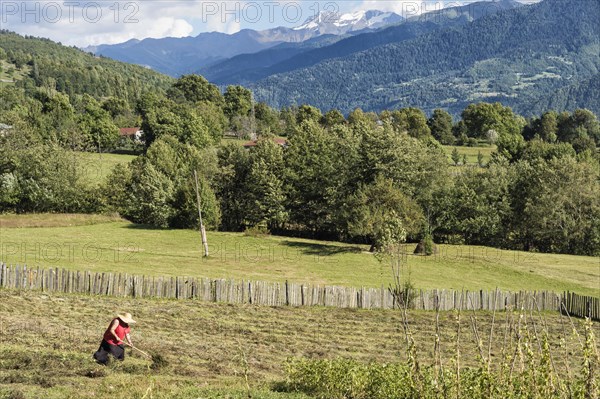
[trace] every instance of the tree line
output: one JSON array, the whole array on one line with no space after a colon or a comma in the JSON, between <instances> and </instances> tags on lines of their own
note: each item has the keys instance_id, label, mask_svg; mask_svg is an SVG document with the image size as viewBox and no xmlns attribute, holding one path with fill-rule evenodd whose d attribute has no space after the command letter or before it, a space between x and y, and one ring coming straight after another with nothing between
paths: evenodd
<instances>
[{"instance_id":1,"label":"tree line","mask_svg":"<svg viewBox=\"0 0 600 399\"><path fill-rule=\"evenodd\" d=\"M231 231L250 230L367 243L376 251L400 240L420 240L429 236L437 242L476 244L525 250L600 255L600 166L596 148L600 142L600 125L595 115L586 109L568 113L549 112L527 120L501 104L469 104L457 122L444 110L435 110L429 117L419 108L405 108L373 113L357 109L346 116L336 109L324 113L310 105L274 110L264 103L254 104L252 93L242 86L230 86L223 92L200 76L187 74L165 90L144 95L132 106L124 98L68 94L41 86L32 92L11 85L0 89L0 123L11 124L12 130L0 132L0 211L16 212L117 212L134 222L164 228L193 228L198 226L193 171L198 171L205 222L210 228ZM128 165L118 166L101 186L92 188L84 178L79 158L72 156L74 150L109 149L118 125L140 122L146 139L140 156ZM493 143L497 148L487 166L451 168L441 143L475 145L482 142ZM258 134L257 144L248 150L235 143L222 145L223 133ZM287 136L285 146L274 140L276 135Z\"/></svg>"}]
</instances>

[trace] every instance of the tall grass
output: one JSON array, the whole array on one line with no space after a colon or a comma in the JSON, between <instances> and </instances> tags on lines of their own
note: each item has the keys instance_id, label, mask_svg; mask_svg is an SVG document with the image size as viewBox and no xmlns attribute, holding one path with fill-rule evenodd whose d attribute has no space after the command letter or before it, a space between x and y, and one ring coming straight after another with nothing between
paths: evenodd
<instances>
[{"instance_id":1,"label":"tall grass","mask_svg":"<svg viewBox=\"0 0 600 399\"><path fill-rule=\"evenodd\" d=\"M432 343L417 343L412 332L408 313L404 308L403 313L402 329L406 345L404 360L393 363L362 363L355 360L342 358L319 360L303 358L289 358L285 364L286 380L278 385L277 389L293 392L302 392L319 399L350 399L453 398L542 399L565 398L597 399L599 395L599 374L600 358L591 320L584 321L584 334L580 335L569 317L565 316L562 335L551 337L542 313L505 311L503 326L497 322L494 314L490 330L485 332L478 326L476 313L470 314L467 322L459 310L455 312L456 328L455 342L440 342L438 317L435 318L435 337ZM461 367L461 348L466 329L471 331L471 343L476 349L477 367ZM432 355L426 363L419 358L417 350L419 344L432 346ZM574 340L578 343L576 352L569 352L565 350L551 351L551 347L566 349L566 340ZM450 359L443 358L441 345L454 345L454 353ZM502 339L501 354L492 354L492 343L494 339Z\"/></svg>"}]
</instances>

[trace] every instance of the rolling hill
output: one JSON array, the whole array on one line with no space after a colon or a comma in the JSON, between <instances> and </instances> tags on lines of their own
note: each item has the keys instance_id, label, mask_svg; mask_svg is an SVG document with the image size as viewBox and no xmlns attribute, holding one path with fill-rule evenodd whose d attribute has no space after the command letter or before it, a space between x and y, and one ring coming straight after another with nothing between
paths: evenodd
<instances>
[{"instance_id":1,"label":"rolling hill","mask_svg":"<svg viewBox=\"0 0 600 399\"><path fill-rule=\"evenodd\" d=\"M6 54L6 62L16 69L15 84L28 90L35 86L42 87L52 87L70 96L86 94L99 98L103 97L116 96L132 102L144 92L166 90L172 83L174 79L140 66L132 65L93 55L72 47L67 47L47 39L24 36L4 30L0 30L0 47Z\"/></svg>"}]
</instances>

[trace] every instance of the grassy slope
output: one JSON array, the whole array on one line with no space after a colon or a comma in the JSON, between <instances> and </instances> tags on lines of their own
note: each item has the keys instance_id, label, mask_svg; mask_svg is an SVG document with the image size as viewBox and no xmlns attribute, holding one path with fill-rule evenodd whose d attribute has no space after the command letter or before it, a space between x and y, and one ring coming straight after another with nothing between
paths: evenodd
<instances>
[{"instance_id":1,"label":"grassy slope","mask_svg":"<svg viewBox=\"0 0 600 399\"><path fill-rule=\"evenodd\" d=\"M305 398L301 395L270 393L271 382L283 380L285 359L292 356L319 358L349 357L362 361L394 362L405 360L405 339L402 329L401 313L397 311L374 311L315 308L272 308L249 306L234 306L193 301L141 300L65 295L46 295L41 293L0 290L0 398L77 398L112 397L123 390L128 398L140 398L149 391L153 398L245 398L243 373L245 356L248 366L248 381L255 398ZM93 363L91 357L113 313L131 311L139 323L133 329L132 337L136 345L152 354L161 354L167 361L169 366L159 370L148 369L150 362L136 353L123 363L104 368ZM543 323L547 324L556 368L564 375L566 361L570 362L574 371L579 370L580 360L577 356L563 357L564 350L556 346L563 336L569 353L579 354L577 338L573 336L569 322L556 313L527 315L522 322L540 330ZM409 312L408 318L422 365L431 365L434 337L435 313ZM456 313L440 313L440 338L444 364L451 365L456 339ZM464 314L461 324L461 366L474 366L477 360L476 339ZM511 313L496 314L491 353L498 360L501 356L506 322L510 317L517 323L518 315ZM492 314L480 312L469 315L476 318L486 354ZM600 336L600 324L594 323L595 335ZM575 321L575 328L582 333L581 321Z\"/></svg>"},{"instance_id":2,"label":"grassy slope","mask_svg":"<svg viewBox=\"0 0 600 399\"><path fill-rule=\"evenodd\" d=\"M17 69L14 64L9 63L5 60L0 60L0 66L2 71L0 73L0 85L5 84L14 84L14 82L20 80L30 72L30 67L26 65L21 69ZM14 69L14 74L11 76L9 76L8 71L10 68Z\"/></svg>"},{"instance_id":3,"label":"grassy slope","mask_svg":"<svg viewBox=\"0 0 600 399\"><path fill-rule=\"evenodd\" d=\"M71 216L62 223L62 215L36 215L14 216L0 216L1 260L8 263L45 267L62 267L79 270L104 271L123 271L131 274L197 276L275 281L289 281L333 285L386 287L392 282L389 262L380 262L362 246L270 236L264 237L250 237L243 234L212 232L208 235L211 251L209 259L202 259L199 233L189 230L166 230L152 229L111 218L92 220L85 216ZM487 289L575 291L584 294L600 296L600 258L547 254L536 254L479 247L441 245L439 253L432 257L406 255L403 260L417 288ZM415 246L406 244L406 252L411 253Z\"/></svg>"},{"instance_id":4,"label":"grassy slope","mask_svg":"<svg viewBox=\"0 0 600 399\"><path fill-rule=\"evenodd\" d=\"M90 184L97 185L103 182L110 174L113 168L118 164L125 164L130 162L136 157L131 155L113 154L99 154L78 152L74 154L77 158L83 172L84 178L90 182Z\"/></svg>"}]
</instances>

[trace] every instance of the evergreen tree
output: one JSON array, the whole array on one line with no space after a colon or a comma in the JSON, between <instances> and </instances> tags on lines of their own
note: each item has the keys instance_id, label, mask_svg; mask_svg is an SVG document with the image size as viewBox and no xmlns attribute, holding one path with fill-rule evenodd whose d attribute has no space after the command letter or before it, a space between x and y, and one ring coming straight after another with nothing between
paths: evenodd
<instances>
[{"instance_id":1,"label":"evergreen tree","mask_svg":"<svg viewBox=\"0 0 600 399\"><path fill-rule=\"evenodd\" d=\"M451 154L451 158L455 166L458 166L458 164L460 161L460 155L457 149L458 148L454 148Z\"/></svg>"},{"instance_id":2,"label":"evergreen tree","mask_svg":"<svg viewBox=\"0 0 600 399\"><path fill-rule=\"evenodd\" d=\"M365 236L371 245L371 251L382 250L391 245L404 241L408 234L417 234L423 224L423 217L420 207L396 188L391 180L377 176L373 183L361 186L355 194L348 199L349 227L349 233L354 236Z\"/></svg>"},{"instance_id":3,"label":"evergreen tree","mask_svg":"<svg viewBox=\"0 0 600 399\"><path fill-rule=\"evenodd\" d=\"M434 138L444 145L450 145L454 144L455 139L452 130L453 127L451 115L446 111L439 109L435 109L432 116L427 123L429 127Z\"/></svg>"},{"instance_id":4,"label":"evergreen tree","mask_svg":"<svg viewBox=\"0 0 600 399\"><path fill-rule=\"evenodd\" d=\"M219 199L222 216L222 221L221 228L227 231L241 231L246 227L245 223L247 218L246 214L248 210L248 197L247 182L249 181L250 165L249 153L244 149L234 143L221 147L218 152L218 174L215 180L215 190Z\"/></svg>"}]
</instances>

